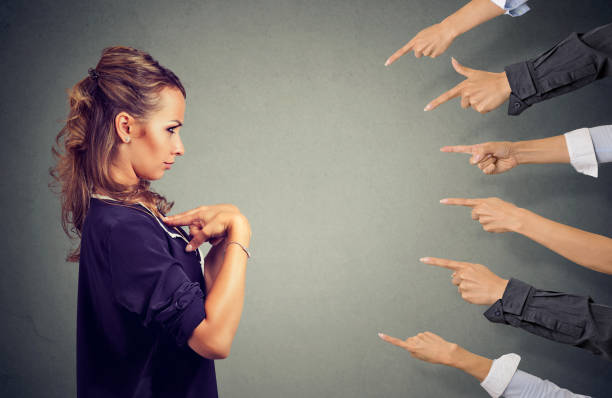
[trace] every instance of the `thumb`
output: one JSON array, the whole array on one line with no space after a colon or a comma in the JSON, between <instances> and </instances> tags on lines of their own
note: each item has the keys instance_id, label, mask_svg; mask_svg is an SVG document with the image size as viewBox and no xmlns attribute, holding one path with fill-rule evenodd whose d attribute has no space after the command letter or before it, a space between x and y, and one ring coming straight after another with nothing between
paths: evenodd
<instances>
[{"instance_id":1,"label":"thumb","mask_svg":"<svg viewBox=\"0 0 612 398\"><path fill-rule=\"evenodd\" d=\"M503 158L507 157L507 150L503 144L499 142L488 142L479 144L474 147L473 155L470 161L474 164L484 160L490 156L498 158Z\"/></svg>"},{"instance_id":2,"label":"thumb","mask_svg":"<svg viewBox=\"0 0 612 398\"><path fill-rule=\"evenodd\" d=\"M451 60L452 65L456 72L464 76L468 77L473 70L460 64L453 56Z\"/></svg>"},{"instance_id":3,"label":"thumb","mask_svg":"<svg viewBox=\"0 0 612 398\"><path fill-rule=\"evenodd\" d=\"M198 234L192 235L192 238L188 244L185 249L185 251L190 252L194 251L200 246L207 240L207 238L204 234L200 233Z\"/></svg>"},{"instance_id":4,"label":"thumb","mask_svg":"<svg viewBox=\"0 0 612 398\"><path fill-rule=\"evenodd\" d=\"M472 164L476 164L484 160L490 156L492 152L490 151L488 147L483 144L478 144L480 145L475 145L472 150L472 156L470 159L470 163Z\"/></svg>"}]
</instances>

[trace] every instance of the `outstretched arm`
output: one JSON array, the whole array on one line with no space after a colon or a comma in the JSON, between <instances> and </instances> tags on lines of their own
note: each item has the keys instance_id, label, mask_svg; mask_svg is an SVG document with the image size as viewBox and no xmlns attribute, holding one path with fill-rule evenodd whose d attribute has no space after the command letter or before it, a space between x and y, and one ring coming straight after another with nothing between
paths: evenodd
<instances>
[{"instance_id":1,"label":"outstretched arm","mask_svg":"<svg viewBox=\"0 0 612 398\"><path fill-rule=\"evenodd\" d=\"M471 155L469 160L470 164L475 165L486 174L490 175L503 173L523 164L566 163L570 163L578 172L595 177L598 175L598 164L612 162L612 125L605 125L589 128L582 128L557 136L541 139L512 142L508 141L496 142L488 142L472 145L459 145L442 147L440 151L450 153L462 153Z\"/></svg>"},{"instance_id":2,"label":"outstretched arm","mask_svg":"<svg viewBox=\"0 0 612 398\"><path fill-rule=\"evenodd\" d=\"M457 11L446 18L442 22L433 25L421 31L406 44L387 59L385 66L390 65L403 55L412 51L414 52L415 57L419 58L424 55L434 58L443 53L451 44L455 38L477 26L502 14L506 11L490 0L472 0Z\"/></svg>"},{"instance_id":3,"label":"outstretched arm","mask_svg":"<svg viewBox=\"0 0 612 398\"><path fill-rule=\"evenodd\" d=\"M475 199L453 198L441 199L441 203L449 205L458 205L472 208L472 219L477 220L482 224L484 230L495 233L514 232L521 234L531 239L566 258L578 264L596 271L612 275L612 239L604 236L588 232L553 221L498 198L479 198Z\"/></svg>"},{"instance_id":4,"label":"outstretched arm","mask_svg":"<svg viewBox=\"0 0 612 398\"><path fill-rule=\"evenodd\" d=\"M585 34L573 33L547 51L532 59L507 66L505 70L511 90L508 112L511 115L517 115L533 104L564 94L582 87L596 80L612 75L612 23L595 28Z\"/></svg>"},{"instance_id":5,"label":"outstretched arm","mask_svg":"<svg viewBox=\"0 0 612 398\"><path fill-rule=\"evenodd\" d=\"M594 303L590 297L537 289L517 279L503 279L492 272L484 265L438 258L428 257L420 259L424 263L453 270L452 284L456 286L463 300L470 303L490 306L483 315L492 322L506 324L523 329L534 334L554 341L579 347L610 359L612 355L612 307Z\"/></svg>"},{"instance_id":6,"label":"outstretched arm","mask_svg":"<svg viewBox=\"0 0 612 398\"><path fill-rule=\"evenodd\" d=\"M379 337L385 341L405 349L413 356L424 361L436 364L442 364L456 368L476 378L491 397L497 398L501 396L508 398L544 397L555 398L572 398L585 397L560 388L553 383L539 378L518 370L518 365L521 358L515 354L506 354L495 360L480 356L471 352L456 344L448 342L439 336L427 331L403 340L380 333Z\"/></svg>"}]
</instances>

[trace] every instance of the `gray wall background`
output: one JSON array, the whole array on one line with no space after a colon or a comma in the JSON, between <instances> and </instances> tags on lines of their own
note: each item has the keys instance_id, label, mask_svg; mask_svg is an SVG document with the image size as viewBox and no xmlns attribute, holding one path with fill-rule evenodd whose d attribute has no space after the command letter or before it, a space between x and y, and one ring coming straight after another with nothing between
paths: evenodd
<instances>
[{"instance_id":1,"label":"gray wall background","mask_svg":"<svg viewBox=\"0 0 612 398\"><path fill-rule=\"evenodd\" d=\"M545 50L572 31L585 31L612 19L610 1L531 1L532 11L520 18L502 17L460 37L442 57L434 60L408 56L386 69L383 61L417 32L456 10L464 1L272 1L97 1L37 1L0 3L3 149L1 213L3 222L1 295L0 396L63 397L75 395L75 323L78 268L63 261L70 244L59 226L59 200L47 189L51 145L67 113L66 91L96 63L103 47L122 43L146 50L181 77L188 91L186 121L182 134L187 153L155 188L176 202L175 212L202 204L226 202L236 203L250 219L254 232L244 315L229 359L217 362L219 393L226 397L388 397L487 396L473 379L456 370L417 361L404 351L379 341L377 331L405 338L427 329L490 358L512 351L522 355L521 368L583 394L612 395L610 363L583 351L485 321L483 309L461 301L446 271L418 263L418 257L429 255L483 263L502 276L515 276L540 287L589 295L601 303L612 303L611 278L577 266L521 236L488 234L469 218L469 210L440 206L439 198L497 196L555 220L612 237L611 168L602 166L598 180L581 175L567 165L523 166L505 175L489 177L468 165L466 156L439 153L441 145L546 137L583 127L610 123L612 81L600 81L577 92L536 105L518 117L507 116L505 106L485 116L460 109L457 99L428 114L421 111L427 102L462 80L450 67L451 54L467 66L495 71Z\"/></svg>"}]
</instances>

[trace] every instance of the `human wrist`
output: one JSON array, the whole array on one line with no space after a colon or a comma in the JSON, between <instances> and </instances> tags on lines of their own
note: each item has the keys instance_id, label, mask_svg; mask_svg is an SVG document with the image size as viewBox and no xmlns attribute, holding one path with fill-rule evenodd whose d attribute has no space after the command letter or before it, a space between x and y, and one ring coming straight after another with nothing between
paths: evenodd
<instances>
[{"instance_id":1,"label":"human wrist","mask_svg":"<svg viewBox=\"0 0 612 398\"><path fill-rule=\"evenodd\" d=\"M443 20L438 24L439 26L443 31L446 36L450 38L450 40L454 40L455 39L463 33L461 31L457 29L457 24L453 22L453 15L451 15Z\"/></svg>"},{"instance_id":2,"label":"human wrist","mask_svg":"<svg viewBox=\"0 0 612 398\"><path fill-rule=\"evenodd\" d=\"M485 379L491 368L493 361L490 359L473 353L457 345L458 349L452 361L449 365L465 372L471 375L481 382Z\"/></svg>"},{"instance_id":3,"label":"human wrist","mask_svg":"<svg viewBox=\"0 0 612 398\"><path fill-rule=\"evenodd\" d=\"M529 227L529 222L534 214L528 210L520 207L516 207L514 211L514 216L515 222L513 226L511 227L511 231L517 233L521 234L525 234Z\"/></svg>"},{"instance_id":4,"label":"human wrist","mask_svg":"<svg viewBox=\"0 0 612 398\"><path fill-rule=\"evenodd\" d=\"M500 92L502 92L506 98L509 98L512 91L509 82L507 75L505 71L497 73L498 82L500 88Z\"/></svg>"},{"instance_id":5,"label":"human wrist","mask_svg":"<svg viewBox=\"0 0 612 398\"><path fill-rule=\"evenodd\" d=\"M529 147L529 141L519 141L515 142L510 142L510 151L514 154L518 164L520 165L530 163L529 151L525 150Z\"/></svg>"},{"instance_id":6,"label":"human wrist","mask_svg":"<svg viewBox=\"0 0 612 398\"><path fill-rule=\"evenodd\" d=\"M228 241L238 242L246 248L248 248L250 241L251 235L251 231L249 223L245 216L241 214L237 214L233 216L228 229L227 237Z\"/></svg>"},{"instance_id":7,"label":"human wrist","mask_svg":"<svg viewBox=\"0 0 612 398\"><path fill-rule=\"evenodd\" d=\"M473 354L457 344L453 343L453 346L449 353L448 358L443 364L452 367L462 370L465 364L467 359Z\"/></svg>"},{"instance_id":8,"label":"human wrist","mask_svg":"<svg viewBox=\"0 0 612 398\"><path fill-rule=\"evenodd\" d=\"M498 280L496 284L490 301L488 304L491 305L493 304L502 298L505 291L509 282L509 280L508 279L498 278Z\"/></svg>"}]
</instances>

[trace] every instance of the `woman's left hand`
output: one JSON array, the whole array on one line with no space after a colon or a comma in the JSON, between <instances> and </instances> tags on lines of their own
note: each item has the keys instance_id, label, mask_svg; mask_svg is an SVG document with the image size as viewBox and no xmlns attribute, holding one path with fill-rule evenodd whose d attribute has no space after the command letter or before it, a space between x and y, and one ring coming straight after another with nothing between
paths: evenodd
<instances>
[{"instance_id":1,"label":"woman's left hand","mask_svg":"<svg viewBox=\"0 0 612 398\"><path fill-rule=\"evenodd\" d=\"M506 202L498 198L478 198L474 199L458 198L447 198L440 201L442 203L448 205L466 206L472 208L472 219L479 221L485 231L494 233L515 232L519 229L524 222L524 218L525 214L522 209L509 202Z\"/></svg>"}]
</instances>

